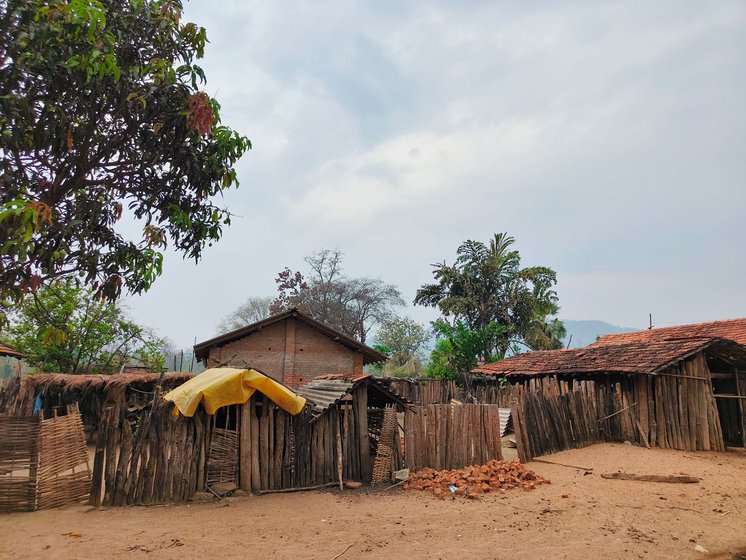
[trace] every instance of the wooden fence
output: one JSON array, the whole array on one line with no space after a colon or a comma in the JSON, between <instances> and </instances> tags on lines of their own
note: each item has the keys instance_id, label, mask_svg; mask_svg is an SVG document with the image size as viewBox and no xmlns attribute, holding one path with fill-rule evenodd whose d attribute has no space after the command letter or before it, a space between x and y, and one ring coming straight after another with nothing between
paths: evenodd
<instances>
[{"instance_id":1,"label":"wooden fence","mask_svg":"<svg viewBox=\"0 0 746 560\"><path fill-rule=\"evenodd\" d=\"M12 417L0 416L0 511L4 512L21 511L27 511L35 509L35 489L36 469L38 457L38 441L39 421L38 417Z\"/></svg>"},{"instance_id":2,"label":"wooden fence","mask_svg":"<svg viewBox=\"0 0 746 560\"><path fill-rule=\"evenodd\" d=\"M370 482L385 410L368 408L366 388L360 387L349 399L331 407L314 418L309 407L294 417L287 413L257 391L247 403L221 408L216 415L210 416L200 406L193 417L173 416L169 402L159 399L152 411L146 410L138 420L129 419L122 398L104 409L94 461L91 503L95 505L147 504L185 501L209 485L221 482L234 482L244 490L252 492L329 483L338 480L339 450L343 479ZM381 451L391 454L391 470L401 468L402 460L399 445Z\"/></svg>"},{"instance_id":3,"label":"wooden fence","mask_svg":"<svg viewBox=\"0 0 746 560\"><path fill-rule=\"evenodd\" d=\"M390 389L416 405L443 404L450 404L453 400L466 404L494 404L507 408L523 390L523 385L502 385L495 379L475 378L471 380L469 387L465 389L458 386L454 380L432 379L408 379L386 378L385 381Z\"/></svg>"},{"instance_id":4,"label":"wooden fence","mask_svg":"<svg viewBox=\"0 0 746 560\"><path fill-rule=\"evenodd\" d=\"M596 409L592 398L578 390L570 393L554 396L548 396L542 393L527 393L512 408L512 415L519 460L525 462L539 456L567 449L583 447L604 441L604 431L600 430Z\"/></svg>"},{"instance_id":5,"label":"wooden fence","mask_svg":"<svg viewBox=\"0 0 746 560\"><path fill-rule=\"evenodd\" d=\"M404 464L408 469L417 470L427 467L442 469L460 468L468 465L483 464L492 459L502 459L502 446L500 432L499 407L495 405L485 405L466 404L462 405L426 405L406 412L404 428L405 450Z\"/></svg>"},{"instance_id":6,"label":"wooden fence","mask_svg":"<svg viewBox=\"0 0 746 560\"><path fill-rule=\"evenodd\" d=\"M28 511L58 507L63 505L83 502L88 499L91 482L91 474L83 426L80 414L77 410L69 410L69 415L44 419L39 416L19 417L0 416L0 511Z\"/></svg>"}]
</instances>

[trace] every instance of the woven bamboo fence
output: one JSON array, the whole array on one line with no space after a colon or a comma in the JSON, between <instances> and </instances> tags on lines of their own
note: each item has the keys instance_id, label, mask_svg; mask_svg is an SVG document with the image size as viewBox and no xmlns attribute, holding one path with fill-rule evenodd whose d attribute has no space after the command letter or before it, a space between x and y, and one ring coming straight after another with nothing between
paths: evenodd
<instances>
[{"instance_id":1,"label":"woven bamboo fence","mask_svg":"<svg viewBox=\"0 0 746 560\"><path fill-rule=\"evenodd\" d=\"M470 465L483 464L492 459L502 460L502 445L500 431L499 406L493 405L462 404L464 405L430 405L419 407L412 411L406 411L404 428L405 448L404 462L406 467L413 470L429 467L437 469L447 469L460 468Z\"/></svg>"},{"instance_id":2,"label":"woven bamboo fence","mask_svg":"<svg viewBox=\"0 0 746 560\"><path fill-rule=\"evenodd\" d=\"M36 503L37 509L48 509L68 504L86 502L89 496L91 485L91 472L84 428L80 412L76 409L67 415L42 420L39 432L39 461L37 470Z\"/></svg>"},{"instance_id":3,"label":"woven bamboo fence","mask_svg":"<svg viewBox=\"0 0 746 560\"><path fill-rule=\"evenodd\" d=\"M0 417L0 511L28 511L51 508L87 501L90 492L91 474L82 420L79 411L70 408L67 415L44 419L39 416L31 417Z\"/></svg>"},{"instance_id":4,"label":"woven bamboo fence","mask_svg":"<svg viewBox=\"0 0 746 560\"><path fill-rule=\"evenodd\" d=\"M8 417L0 416L0 511L5 512L35 510L35 485L36 475L35 471L38 459L38 443L39 419L35 417Z\"/></svg>"}]
</instances>

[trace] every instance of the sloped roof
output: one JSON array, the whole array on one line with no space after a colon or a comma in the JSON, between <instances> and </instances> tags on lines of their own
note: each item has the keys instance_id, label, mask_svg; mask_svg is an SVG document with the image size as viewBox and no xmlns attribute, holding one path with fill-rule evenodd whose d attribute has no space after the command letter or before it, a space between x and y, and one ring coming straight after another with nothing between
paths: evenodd
<instances>
[{"instance_id":1,"label":"sloped roof","mask_svg":"<svg viewBox=\"0 0 746 560\"><path fill-rule=\"evenodd\" d=\"M320 415L326 410L340 402L353 392L358 385L365 382L379 392L387 400L405 406L412 405L409 401L393 391L371 375L346 376L339 374L331 374L317 377L295 390L297 393L307 399L312 408L314 418Z\"/></svg>"},{"instance_id":2,"label":"sloped roof","mask_svg":"<svg viewBox=\"0 0 746 560\"><path fill-rule=\"evenodd\" d=\"M725 352L739 360L746 360L746 348L731 341L713 338L688 338L688 339L639 342L624 344L593 345L584 348L529 352L475 368L472 373L501 376L505 377L565 374L616 373L631 373L650 374L660 372L691 355L706 348L717 347L718 351Z\"/></svg>"},{"instance_id":3,"label":"sloped roof","mask_svg":"<svg viewBox=\"0 0 746 560\"><path fill-rule=\"evenodd\" d=\"M24 384L37 390L44 390L52 388L58 388L65 391L84 390L90 389L95 390L106 390L113 388L120 390L134 384L143 384L155 386L160 378L160 374L144 373L98 374L76 374L43 373L23 376L21 379ZM192 374L183 372L166 372L163 377L163 386L172 387L182 384L192 378Z\"/></svg>"},{"instance_id":4,"label":"sloped roof","mask_svg":"<svg viewBox=\"0 0 746 560\"><path fill-rule=\"evenodd\" d=\"M723 338L746 346L746 318L736 319L650 329L637 332L612 334L606 335L590 346L596 346L614 344L623 344L685 338L700 337Z\"/></svg>"},{"instance_id":5,"label":"sloped roof","mask_svg":"<svg viewBox=\"0 0 746 560\"><path fill-rule=\"evenodd\" d=\"M23 354L12 347L1 341L0 342L0 356L8 356L18 358L23 358L25 354Z\"/></svg>"},{"instance_id":6,"label":"sloped roof","mask_svg":"<svg viewBox=\"0 0 746 560\"><path fill-rule=\"evenodd\" d=\"M388 357L351 337L300 312L294 308L272 316L265 319L194 345L194 351L196 359L201 361L207 358L212 347L219 347L252 334L270 325L292 318L300 321L327 336L336 342L362 354L364 364L386 361Z\"/></svg>"}]
</instances>

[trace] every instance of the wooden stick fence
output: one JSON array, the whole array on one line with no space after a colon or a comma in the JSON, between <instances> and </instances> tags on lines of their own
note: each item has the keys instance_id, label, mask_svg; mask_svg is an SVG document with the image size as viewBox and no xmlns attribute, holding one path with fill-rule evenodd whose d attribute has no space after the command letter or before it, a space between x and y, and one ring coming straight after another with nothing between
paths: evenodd
<instances>
[{"instance_id":1,"label":"wooden stick fence","mask_svg":"<svg viewBox=\"0 0 746 560\"><path fill-rule=\"evenodd\" d=\"M463 405L427 405L405 412L404 436L405 440L405 466L413 470L429 467L440 469L460 468L468 465L483 464L492 459L502 460L502 446L500 434L499 409L498 405L483 405L465 404Z\"/></svg>"}]
</instances>

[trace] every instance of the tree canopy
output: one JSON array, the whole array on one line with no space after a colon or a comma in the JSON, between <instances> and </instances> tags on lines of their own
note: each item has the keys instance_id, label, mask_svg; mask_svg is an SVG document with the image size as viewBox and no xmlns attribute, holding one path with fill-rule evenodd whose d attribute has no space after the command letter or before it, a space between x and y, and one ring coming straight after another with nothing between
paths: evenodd
<instances>
[{"instance_id":1,"label":"tree canopy","mask_svg":"<svg viewBox=\"0 0 746 560\"><path fill-rule=\"evenodd\" d=\"M294 307L322 322L364 343L371 328L391 317L394 308L405 304L398 289L393 285L387 284L380 279L367 277L349 278L343 275L342 263L343 253L338 249L324 249L305 258L310 270L307 277L298 271L294 272L287 268L279 273L276 281L278 288L278 296L272 304L272 312L276 313Z\"/></svg>"},{"instance_id":2,"label":"tree canopy","mask_svg":"<svg viewBox=\"0 0 746 560\"><path fill-rule=\"evenodd\" d=\"M372 364L369 368L376 374L388 376L399 376L414 377L422 373L425 357L424 350L431 337L427 329L416 321L408 317L394 315L382 322L375 335L376 344L372 347L390 357L386 363Z\"/></svg>"},{"instance_id":3,"label":"tree canopy","mask_svg":"<svg viewBox=\"0 0 746 560\"><path fill-rule=\"evenodd\" d=\"M219 103L198 88L206 79L196 60L202 57L207 39L205 29L183 20L180 0L10 0L0 3L0 301L0 326L7 310L42 283L58 277L73 277L112 301L125 289L135 294L147 289L162 271L161 249L168 244L186 257L198 260L205 246L220 239L223 226L230 222L230 212L216 205L214 198L238 183L234 164L251 146L248 139L220 123ZM138 239L127 239L114 227L123 216L144 227Z\"/></svg>"},{"instance_id":4,"label":"tree canopy","mask_svg":"<svg viewBox=\"0 0 746 560\"><path fill-rule=\"evenodd\" d=\"M271 313L270 309L274 300L271 296L253 296L248 298L234 310L224 317L218 325L217 329L219 333L227 333L256 322L268 317Z\"/></svg>"},{"instance_id":5,"label":"tree canopy","mask_svg":"<svg viewBox=\"0 0 746 560\"><path fill-rule=\"evenodd\" d=\"M119 371L125 366L134 364L144 366L153 371L164 369L164 341L154 335L147 329L131 321L116 303L103 301L90 289L76 286L70 281L58 280L42 286L34 293L26 296L16 310L12 313L8 339L12 344L26 355L26 361L38 370L65 373L109 373Z\"/></svg>"},{"instance_id":6,"label":"tree canopy","mask_svg":"<svg viewBox=\"0 0 746 560\"><path fill-rule=\"evenodd\" d=\"M495 235L488 245L478 241L467 240L458 248L456 261L450 265L445 262L433 265L436 283L424 285L417 291L414 303L438 308L444 317L451 319L451 326L460 329L459 325L481 335L480 357L488 361L504 357L512 345L519 344L532 349L560 348L565 329L559 320L548 320L559 311L557 294L555 290L556 274L551 268L540 266L521 268L520 252L510 249L516 240L504 233Z\"/></svg>"}]
</instances>

